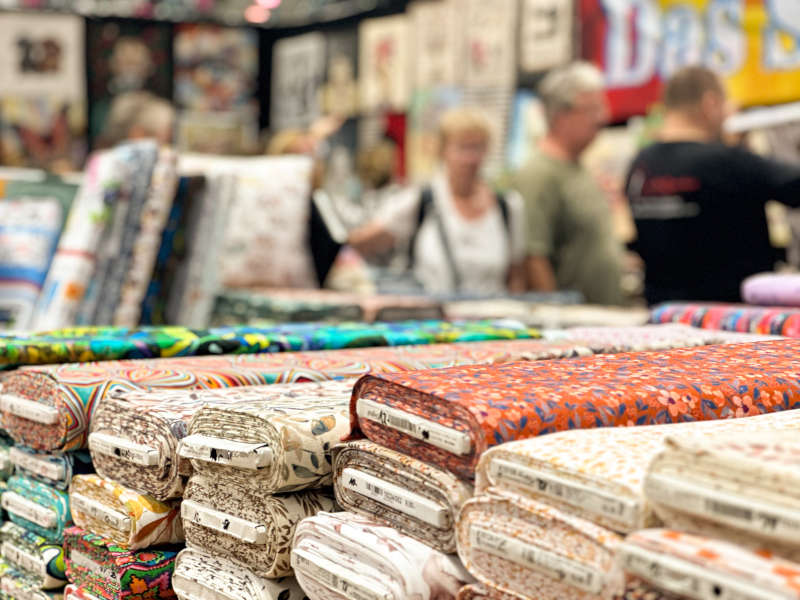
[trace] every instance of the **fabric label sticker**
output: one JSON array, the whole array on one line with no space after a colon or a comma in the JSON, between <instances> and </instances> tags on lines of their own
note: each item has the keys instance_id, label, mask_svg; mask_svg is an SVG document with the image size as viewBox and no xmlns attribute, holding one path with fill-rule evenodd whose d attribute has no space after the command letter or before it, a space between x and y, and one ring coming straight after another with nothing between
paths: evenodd
<instances>
[{"instance_id":1,"label":"fabric label sticker","mask_svg":"<svg viewBox=\"0 0 800 600\"><path fill-rule=\"evenodd\" d=\"M70 495L71 508L101 521L110 527L117 530L126 532L130 531L131 525L131 518L93 499L83 495L75 493Z\"/></svg>"},{"instance_id":2,"label":"fabric label sticker","mask_svg":"<svg viewBox=\"0 0 800 600\"><path fill-rule=\"evenodd\" d=\"M93 453L97 453L118 458L122 460L142 466L155 466L159 464L160 453L157 449L130 441L124 438L117 436L98 432L90 434L88 440L89 449Z\"/></svg>"},{"instance_id":3,"label":"fabric label sticker","mask_svg":"<svg viewBox=\"0 0 800 600\"><path fill-rule=\"evenodd\" d=\"M609 493L591 488L582 484L564 479L508 460L495 459L490 462L489 473L495 481L507 480L545 496L556 499L598 515L608 517L632 529L639 527L640 515L640 504L634 500L622 499Z\"/></svg>"},{"instance_id":4,"label":"fabric label sticker","mask_svg":"<svg viewBox=\"0 0 800 600\"><path fill-rule=\"evenodd\" d=\"M436 447L457 455L470 455L472 446L471 439L467 433L459 431L368 399L360 398L357 402L356 409L359 418L366 419L399 431Z\"/></svg>"},{"instance_id":5,"label":"fabric label sticker","mask_svg":"<svg viewBox=\"0 0 800 600\"><path fill-rule=\"evenodd\" d=\"M57 521L57 516L55 512L31 500L11 491L3 492L0 503L5 510L33 523L45 528L50 528L54 527Z\"/></svg>"},{"instance_id":6,"label":"fabric label sticker","mask_svg":"<svg viewBox=\"0 0 800 600\"><path fill-rule=\"evenodd\" d=\"M58 422L59 418L59 410L52 406L49 406L14 395L10 394L2 394L0 397L0 409L4 412L10 413L16 416L42 424L47 425L52 425Z\"/></svg>"},{"instance_id":7,"label":"fabric label sticker","mask_svg":"<svg viewBox=\"0 0 800 600\"><path fill-rule=\"evenodd\" d=\"M179 573L175 572L172 577L172 587L179 596L189 598L192 600L217 600L220 598L225 598L229 600L239 600L240 597L231 594L226 590L213 586L216 580L210 580L206 583L191 579Z\"/></svg>"},{"instance_id":8,"label":"fabric label sticker","mask_svg":"<svg viewBox=\"0 0 800 600\"><path fill-rule=\"evenodd\" d=\"M593 594L599 594L603 589L605 582L604 574L598 570L588 567L570 559L513 538L473 525L470 529L470 544L479 550L510 561L522 566L533 569L554 579Z\"/></svg>"},{"instance_id":9,"label":"fabric label sticker","mask_svg":"<svg viewBox=\"0 0 800 600\"><path fill-rule=\"evenodd\" d=\"M7 560L21 569L33 573L40 574L46 574L46 568L43 560L41 556L35 555L25 551L8 541L4 541L0 547L3 558Z\"/></svg>"},{"instance_id":10,"label":"fabric label sticker","mask_svg":"<svg viewBox=\"0 0 800 600\"><path fill-rule=\"evenodd\" d=\"M267 444L261 443L249 444L198 434L188 436L181 441L178 452L182 458L193 459L244 469L256 470L267 467L273 462L272 449Z\"/></svg>"},{"instance_id":11,"label":"fabric label sticker","mask_svg":"<svg viewBox=\"0 0 800 600\"><path fill-rule=\"evenodd\" d=\"M708 518L720 523L789 542L795 543L800 535L800 511L778 506L753 498L744 497L717 489L712 489L670 475L649 474L644 487L648 495L659 503L693 515Z\"/></svg>"},{"instance_id":12,"label":"fabric label sticker","mask_svg":"<svg viewBox=\"0 0 800 600\"><path fill-rule=\"evenodd\" d=\"M374 584L363 580L356 574L342 568L342 566L328 560L306 552L301 549L293 549L291 555L291 565L297 571L301 571L306 575L333 591L344 595L351 600L392 600L393 596L389 591L380 592L374 589Z\"/></svg>"},{"instance_id":13,"label":"fabric label sticker","mask_svg":"<svg viewBox=\"0 0 800 600\"><path fill-rule=\"evenodd\" d=\"M638 576L665 591L699 600L778 600L785 599L784 594L764 589L745 580L737 578L728 573L715 573L684 560L664 554L653 552L629 543L622 543L618 555L626 572Z\"/></svg>"},{"instance_id":14,"label":"fabric label sticker","mask_svg":"<svg viewBox=\"0 0 800 600\"><path fill-rule=\"evenodd\" d=\"M447 509L431 499L409 491L401 486L383 480L377 477L354 468L346 468L342 471L341 480L342 487L360 494L415 518L435 527L442 528L447 524Z\"/></svg>"},{"instance_id":15,"label":"fabric label sticker","mask_svg":"<svg viewBox=\"0 0 800 600\"><path fill-rule=\"evenodd\" d=\"M206 528L221 532L251 544L264 545L267 541L267 529L264 525L243 519L202 505L192 500L184 500L181 504L181 517L185 520Z\"/></svg>"},{"instance_id":16,"label":"fabric label sticker","mask_svg":"<svg viewBox=\"0 0 800 600\"><path fill-rule=\"evenodd\" d=\"M13 446L9 452L9 457L14 464L22 469L51 480L60 481L66 477L65 468L64 464L59 464L51 462L45 458L41 458L23 451ZM46 457L48 455L41 455Z\"/></svg>"},{"instance_id":17,"label":"fabric label sticker","mask_svg":"<svg viewBox=\"0 0 800 600\"><path fill-rule=\"evenodd\" d=\"M76 565L85 568L98 575L107 581L116 581L116 575L114 569L108 566L106 566L96 561L86 554L82 552L74 550L71 550L69 556L69 560Z\"/></svg>"}]
</instances>

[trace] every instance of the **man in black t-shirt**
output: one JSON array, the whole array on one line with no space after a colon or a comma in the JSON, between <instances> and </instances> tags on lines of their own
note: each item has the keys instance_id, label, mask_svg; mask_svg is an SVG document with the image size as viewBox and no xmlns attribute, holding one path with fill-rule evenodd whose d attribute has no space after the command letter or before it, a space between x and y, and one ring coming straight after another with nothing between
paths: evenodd
<instances>
[{"instance_id":1,"label":"man in black t-shirt","mask_svg":"<svg viewBox=\"0 0 800 600\"><path fill-rule=\"evenodd\" d=\"M753 273L772 270L777 253L770 243L764 205L769 199L800 207L800 167L765 159L742 149L723 145L721 139L727 104L723 84L713 72L701 67L689 67L677 73L666 85L664 93L665 116L659 142L644 149L635 159L628 174L626 188L638 234L634 247L646 264L645 294L649 303L673 300L739 301L739 287L742 280Z\"/></svg>"}]
</instances>

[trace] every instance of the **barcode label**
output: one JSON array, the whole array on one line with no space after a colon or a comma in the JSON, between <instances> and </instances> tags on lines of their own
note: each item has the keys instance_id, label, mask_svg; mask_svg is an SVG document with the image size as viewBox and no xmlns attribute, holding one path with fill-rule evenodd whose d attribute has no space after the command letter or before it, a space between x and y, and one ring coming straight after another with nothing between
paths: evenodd
<instances>
[{"instance_id":1,"label":"barcode label","mask_svg":"<svg viewBox=\"0 0 800 600\"><path fill-rule=\"evenodd\" d=\"M101 454L118 458L122 460L142 466L155 466L159 464L160 453L157 449L144 445L135 443L123 438L103 433L98 432L90 434L88 440L89 448L92 453Z\"/></svg>"},{"instance_id":2,"label":"barcode label","mask_svg":"<svg viewBox=\"0 0 800 600\"><path fill-rule=\"evenodd\" d=\"M3 493L0 503L5 510L33 523L45 528L50 528L54 527L57 521L57 516L55 512L14 492L8 491Z\"/></svg>"},{"instance_id":3,"label":"barcode label","mask_svg":"<svg viewBox=\"0 0 800 600\"><path fill-rule=\"evenodd\" d=\"M44 575L46 571L44 561L40 556L31 554L14 545L8 541L4 541L0 547L0 551L4 558L21 569L31 573Z\"/></svg>"},{"instance_id":4,"label":"barcode label","mask_svg":"<svg viewBox=\"0 0 800 600\"><path fill-rule=\"evenodd\" d=\"M75 511L99 520L110 527L125 532L129 532L131 527L131 518L91 498L85 496L81 494L73 493L70 497L71 508L74 513Z\"/></svg>"},{"instance_id":5,"label":"barcode label","mask_svg":"<svg viewBox=\"0 0 800 600\"><path fill-rule=\"evenodd\" d=\"M267 541L267 529L265 525L246 520L202 505L192 500L184 500L181 505L181 516L184 522L190 522L203 527L226 534L251 544L264 545Z\"/></svg>"},{"instance_id":6,"label":"barcode label","mask_svg":"<svg viewBox=\"0 0 800 600\"><path fill-rule=\"evenodd\" d=\"M741 496L719 489L714 489L673 476L655 473L648 475L645 484L646 495L654 502L681 512L704 518L726 525L763 535L767 537L791 543L795 543L800 535L800 511L784 506L773 505L763 500Z\"/></svg>"},{"instance_id":7,"label":"barcode label","mask_svg":"<svg viewBox=\"0 0 800 600\"><path fill-rule=\"evenodd\" d=\"M433 526L443 528L448 524L447 516L448 510L433 500L411 492L395 484L383 480L375 476L353 468L345 468L342 472L340 484L342 488L354 491Z\"/></svg>"},{"instance_id":8,"label":"barcode label","mask_svg":"<svg viewBox=\"0 0 800 600\"><path fill-rule=\"evenodd\" d=\"M525 466L504 459L496 459L491 461L489 468L490 476L498 483L504 480L512 482L543 496L555 499L595 514L610 518L626 528L633 529L640 527L641 504L635 500L621 499L608 493Z\"/></svg>"},{"instance_id":9,"label":"barcode label","mask_svg":"<svg viewBox=\"0 0 800 600\"><path fill-rule=\"evenodd\" d=\"M66 476L64 465L51 462L47 460L46 455L39 457L23 451L13 446L9 452L9 456L12 462L18 467L41 477L56 481L63 480Z\"/></svg>"},{"instance_id":10,"label":"barcode label","mask_svg":"<svg viewBox=\"0 0 800 600\"><path fill-rule=\"evenodd\" d=\"M525 542L473 525L470 529L470 542L473 548L537 571L556 580L593 594L600 594L605 585L605 577L602 572L568 558Z\"/></svg>"},{"instance_id":11,"label":"barcode label","mask_svg":"<svg viewBox=\"0 0 800 600\"><path fill-rule=\"evenodd\" d=\"M59 419L59 411L55 407L46 405L11 394L2 394L0 397L0 409L5 412L10 413L16 416L43 424L50 425L57 423Z\"/></svg>"},{"instance_id":12,"label":"barcode label","mask_svg":"<svg viewBox=\"0 0 800 600\"><path fill-rule=\"evenodd\" d=\"M116 574L113 568L102 565L87 555L79 551L71 550L69 556L69 560L76 565L85 568L98 575L107 581L116 580Z\"/></svg>"},{"instance_id":13,"label":"barcode label","mask_svg":"<svg viewBox=\"0 0 800 600\"><path fill-rule=\"evenodd\" d=\"M357 417L379 423L384 426L397 430L431 445L457 455L467 455L471 453L472 444L469 434L404 412L361 397L356 403Z\"/></svg>"},{"instance_id":14,"label":"barcode label","mask_svg":"<svg viewBox=\"0 0 800 600\"><path fill-rule=\"evenodd\" d=\"M321 584L336 592L343 594L350 600L391 600L394 596L388 591L381 592L375 589L375 584L361 579L357 574L350 572L339 565L320 557L311 555L300 549L293 549L291 555L291 561L292 567Z\"/></svg>"},{"instance_id":15,"label":"barcode label","mask_svg":"<svg viewBox=\"0 0 800 600\"><path fill-rule=\"evenodd\" d=\"M219 464L244 469L255 470L262 469L271 465L274 460L270 446L261 442L253 444L233 441L199 434L195 434L182 439L177 453L184 458Z\"/></svg>"}]
</instances>

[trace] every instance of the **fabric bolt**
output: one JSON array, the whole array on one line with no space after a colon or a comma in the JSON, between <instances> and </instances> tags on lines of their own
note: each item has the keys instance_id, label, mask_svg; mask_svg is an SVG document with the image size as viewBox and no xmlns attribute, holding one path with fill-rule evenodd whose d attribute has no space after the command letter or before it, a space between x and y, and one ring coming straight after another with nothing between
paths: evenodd
<instances>
[{"instance_id":1,"label":"fabric bolt","mask_svg":"<svg viewBox=\"0 0 800 600\"><path fill-rule=\"evenodd\" d=\"M589 354L589 350L573 343L550 343L537 340L514 340L477 343L439 344L390 348L354 349L306 353L271 353L251 355L178 358L158 360L135 360L20 368L6 376L0 402L3 409L3 426L15 441L41 451L66 451L84 447L88 436L88 426L95 408L101 399L118 391L131 390L135 391L217 388L251 385L349 378L367 373L442 367L480 362L494 363L512 360L529 360Z\"/></svg>"},{"instance_id":2,"label":"fabric bolt","mask_svg":"<svg viewBox=\"0 0 800 600\"><path fill-rule=\"evenodd\" d=\"M631 327L645 325L648 321L648 311L643 308L628 307L622 308L593 305L543 305L534 305L524 323L532 326L546 328L587 327L602 326Z\"/></svg>"},{"instance_id":3,"label":"fabric bolt","mask_svg":"<svg viewBox=\"0 0 800 600\"><path fill-rule=\"evenodd\" d=\"M63 587L66 581L63 546L52 542L11 522L5 522L0 529L0 549L3 559L17 569L30 575L40 589L55 589Z\"/></svg>"},{"instance_id":4,"label":"fabric bolt","mask_svg":"<svg viewBox=\"0 0 800 600\"><path fill-rule=\"evenodd\" d=\"M657 305L651 311L650 321L654 323L683 323L706 329L733 331L786 336L792 338L800 337L800 308L786 307L753 306L719 303L680 303L676 302Z\"/></svg>"},{"instance_id":5,"label":"fabric bolt","mask_svg":"<svg viewBox=\"0 0 800 600\"><path fill-rule=\"evenodd\" d=\"M215 462L209 453L195 461L198 470L248 480L257 479L264 493L290 492L331 483L330 447L350 434L349 402L354 380L315 383L281 384L221 390L147 392L131 392L103 399L94 413L89 441L95 465L101 475L150 494L160 500L181 496L192 467L189 459L179 457L179 443L189 434L205 435L215 439L266 446L271 450L271 461L256 468L243 469ZM141 452L154 453L159 457L156 465L142 466ZM128 442L136 445L136 451L125 453Z\"/></svg>"},{"instance_id":6,"label":"fabric bolt","mask_svg":"<svg viewBox=\"0 0 800 600\"><path fill-rule=\"evenodd\" d=\"M614 597L624 591L624 579L614 562L616 549L623 540L616 533L542 503L508 492L491 489L464 504L456 524L458 554L467 570L482 583L502 592L536 600L585 600Z\"/></svg>"},{"instance_id":7,"label":"fabric bolt","mask_svg":"<svg viewBox=\"0 0 800 600\"><path fill-rule=\"evenodd\" d=\"M476 493L480 494L490 487L506 490L544 502L618 532L626 533L660 524L652 504L645 495L645 480L650 463L661 451L668 436L689 436L693 439L710 442L720 436L743 436L760 432L784 432L791 436L800 431L800 410L790 410L745 418L629 428L625 427L573 430L497 445L483 454L476 468ZM691 460L674 461L677 469L695 469Z\"/></svg>"},{"instance_id":8,"label":"fabric bolt","mask_svg":"<svg viewBox=\"0 0 800 600\"><path fill-rule=\"evenodd\" d=\"M14 474L15 466L10 457L10 449L14 446L14 442L4 434L6 432L0 432L0 481L4 481Z\"/></svg>"},{"instance_id":9,"label":"fabric bolt","mask_svg":"<svg viewBox=\"0 0 800 600\"><path fill-rule=\"evenodd\" d=\"M235 481L226 478L195 474L190 479L184 495L183 520L188 545L223 556L265 578L283 577L291 574L290 553L293 535L298 522L319 512L334 510L333 496L317 491L307 491L281 495L266 495L257 482ZM223 515L219 519L207 516L210 510ZM240 531L236 529L236 520L246 522ZM228 528L224 525L224 521L235 522ZM258 528L266 535L257 535ZM221 518L223 525L217 524Z\"/></svg>"},{"instance_id":10,"label":"fabric bolt","mask_svg":"<svg viewBox=\"0 0 800 600\"><path fill-rule=\"evenodd\" d=\"M39 535L52 542L60 542L62 538L64 529L71 524L70 500L67 493L22 475L14 475L7 481L7 487L2 496L2 503L10 520L16 524Z\"/></svg>"},{"instance_id":11,"label":"fabric bolt","mask_svg":"<svg viewBox=\"0 0 800 600\"><path fill-rule=\"evenodd\" d=\"M306 597L294 577L287 577L275 579L267 579L259 577L249 570L240 567L216 554L209 554L191 547L184 550L178 555L173 576L173 588L179 600L198 600L203 598L216 597L222 594L231 600L305 600Z\"/></svg>"},{"instance_id":12,"label":"fabric bolt","mask_svg":"<svg viewBox=\"0 0 800 600\"><path fill-rule=\"evenodd\" d=\"M356 383L351 404L351 417L370 440L448 470L463 478L471 478L480 455L488 448L509 441L567 430L635 424L648 425L748 416L800 407L800 375L795 362L800 343L794 340L767 342L723 345L666 351L599 355L567 361L549 361L470 366L392 374L369 374Z\"/></svg>"},{"instance_id":13,"label":"fabric bolt","mask_svg":"<svg viewBox=\"0 0 800 600\"><path fill-rule=\"evenodd\" d=\"M620 595L614 596L614 600L678 600L678 597L658 590L646 584L638 578L628 577L626 583L624 592ZM481 584L471 584L461 588L456 600L513 600L521 598L517 595L506 594L495 589Z\"/></svg>"},{"instance_id":14,"label":"fabric bolt","mask_svg":"<svg viewBox=\"0 0 800 600\"><path fill-rule=\"evenodd\" d=\"M63 596L64 600L95 600L95 597L90 594L85 588L72 584L67 584L63 592Z\"/></svg>"},{"instance_id":15,"label":"fabric bolt","mask_svg":"<svg viewBox=\"0 0 800 600\"><path fill-rule=\"evenodd\" d=\"M164 600L176 597L171 584L178 548L150 548L134 551L126 549L101 536L77 527L69 527L64 534L64 551L67 575L70 581L95 598L103 600Z\"/></svg>"},{"instance_id":16,"label":"fabric bolt","mask_svg":"<svg viewBox=\"0 0 800 600\"><path fill-rule=\"evenodd\" d=\"M503 593L497 590L492 589L481 584L476 584L465 585L458 591L457 600L515 600L518 596Z\"/></svg>"},{"instance_id":17,"label":"fabric bolt","mask_svg":"<svg viewBox=\"0 0 800 600\"><path fill-rule=\"evenodd\" d=\"M751 550L723 541L696 536L667 529L649 529L630 534L618 549L618 563L626 572L640 578L653 587L686 599L703 600L709 598L800 599L800 564L776 557L768 550Z\"/></svg>"},{"instance_id":18,"label":"fabric bolt","mask_svg":"<svg viewBox=\"0 0 800 600\"><path fill-rule=\"evenodd\" d=\"M89 451L81 450L65 453L40 454L23 447L17 446L11 450L11 460L16 467L17 472L37 481L44 483L60 490L67 490L74 475L93 473L95 469Z\"/></svg>"},{"instance_id":19,"label":"fabric bolt","mask_svg":"<svg viewBox=\"0 0 800 600\"><path fill-rule=\"evenodd\" d=\"M422 600L455 600L460 588L474 581L455 556L442 553L389 527L362 516L347 512L320 514L302 521L296 530L292 550L292 562L298 582L311 600L357 598L382 598L386 600L401 600L407 598Z\"/></svg>"},{"instance_id":20,"label":"fabric bolt","mask_svg":"<svg viewBox=\"0 0 800 600\"><path fill-rule=\"evenodd\" d=\"M362 514L392 527L442 552L453 554L456 550L454 524L459 509L472 496L473 490L471 485L446 471L369 441L362 440L348 443L334 449L334 487L337 503L345 510Z\"/></svg>"},{"instance_id":21,"label":"fabric bolt","mask_svg":"<svg viewBox=\"0 0 800 600\"><path fill-rule=\"evenodd\" d=\"M74 477L70 490L70 498L73 519L76 526L107 537L111 542L130 550L137 550L159 545L179 543L185 540L180 515L180 506L178 502L164 503L96 475L79 475Z\"/></svg>"},{"instance_id":22,"label":"fabric bolt","mask_svg":"<svg viewBox=\"0 0 800 600\"><path fill-rule=\"evenodd\" d=\"M644 482L644 489L657 514L666 527L728 540L745 546L764 545L775 553L793 560L800 560L800 445L797 434L800 424L788 429L772 428L730 432L711 437L688 436L676 431L670 433L663 450L651 463Z\"/></svg>"},{"instance_id":23,"label":"fabric bolt","mask_svg":"<svg viewBox=\"0 0 800 600\"><path fill-rule=\"evenodd\" d=\"M749 277L742 282L741 289L741 296L747 304L759 305L800 307L800 274L794 273L761 273Z\"/></svg>"},{"instance_id":24,"label":"fabric bolt","mask_svg":"<svg viewBox=\"0 0 800 600\"><path fill-rule=\"evenodd\" d=\"M38 587L37 578L33 577L28 573L17 569L3 559L0 559L0 597L3 600L19 600L24 598L26 600L62 600L63 596L63 590L43 590Z\"/></svg>"}]
</instances>

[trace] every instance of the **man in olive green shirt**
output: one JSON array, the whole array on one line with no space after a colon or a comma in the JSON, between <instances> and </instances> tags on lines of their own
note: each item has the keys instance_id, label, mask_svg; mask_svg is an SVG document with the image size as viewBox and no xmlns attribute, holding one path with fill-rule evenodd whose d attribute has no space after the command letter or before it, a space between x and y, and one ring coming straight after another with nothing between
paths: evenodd
<instances>
[{"instance_id":1,"label":"man in olive green shirt","mask_svg":"<svg viewBox=\"0 0 800 600\"><path fill-rule=\"evenodd\" d=\"M527 267L528 285L532 290L547 291L565 289L581 292L588 303L622 305L621 274L622 247L613 234L609 201L594 179L578 162L579 157L608 119L608 108L604 93L602 76L596 68L586 63L575 63L549 74L540 85L539 92L548 122L548 131L527 166L516 175L515 186L525 199L527 218Z\"/></svg>"}]
</instances>

